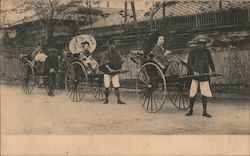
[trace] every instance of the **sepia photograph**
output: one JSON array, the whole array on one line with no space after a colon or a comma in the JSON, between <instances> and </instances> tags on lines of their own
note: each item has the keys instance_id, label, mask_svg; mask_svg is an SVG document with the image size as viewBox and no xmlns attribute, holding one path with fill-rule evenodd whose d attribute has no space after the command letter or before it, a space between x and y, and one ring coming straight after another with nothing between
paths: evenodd
<instances>
[{"instance_id":1,"label":"sepia photograph","mask_svg":"<svg viewBox=\"0 0 250 156\"><path fill-rule=\"evenodd\" d=\"M20 155L54 155L155 155L250 155L250 20L250 0L96 0L0 0L0 67L1 155L5 156ZM199 153L196 149L203 150Z\"/></svg>"}]
</instances>

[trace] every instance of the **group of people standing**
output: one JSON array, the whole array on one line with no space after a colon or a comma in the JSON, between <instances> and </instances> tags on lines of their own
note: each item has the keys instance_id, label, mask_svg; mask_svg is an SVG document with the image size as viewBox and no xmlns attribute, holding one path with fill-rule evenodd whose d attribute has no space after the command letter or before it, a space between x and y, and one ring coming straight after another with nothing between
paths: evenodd
<instances>
[{"instance_id":1,"label":"group of people standing","mask_svg":"<svg viewBox=\"0 0 250 156\"><path fill-rule=\"evenodd\" d=\"M201 74L209 73L209 66L215 74L215 69L213 60L210 52L206 47L207 39L202 37L197 39L197 45L194 49L189 52L188 59L187 63L189 68L193 73L191 74L197 75L201 75L193 78L191 84L189 94L190 100L190 109L186 116L190 116L193 115L193 110L194 104L196 100L197 94L198 89L200 89L201 95L201 99L203 106L203 116L208 117L213 117L207 113L207 98L212 96L209 81L209 76ZM108 96L109 98L109 89L112 81L115 92L117 99L117 104L127 104L121 100L119 88L120 88L120 84L118 72L116 71L121 69L123 62L121 57L116 49L116 42L111 39L108 43L108 48L106 52L104 52L102 59L99 65L92 56L92 53L89 51L90 45L87 41L81 43L83 51L79 55L79 59L83 61L85 65L88 69L88 74L95 73L99 72L99 70L104 73L103 77L105 90L105 99L103 104L109 104ZM163 67L166 77L179 75L179 65L180 61L171 51L164 49L163 45L166 39L163 35L159 35L158 39L156 44L150 53ZM55 82L55 71L58 70L58 65L56 57L57 49L53 48L48 48L48 56L43 53L42 48L39 47L35 54L32 54L34 62L45 61L45 69L44 71L50 80L49 87L49 96L54 96L52 88Z\"/></svg>"},{"instance_id":2,"label":"group of people standing","mask_svg":"<svg viewBox=\"0 0 250 156\"><path fill-rule=\"evenodd\" d=\"M108 49L104 52L100 65L97 62L93 57L91 52L89 51L90 45L87 41L82 42L81 44L82 50L79 54L79 60L81 60L87 69L88 74L96 74L100 71L104 73L104 78L103 76L105 91L105 99L103 103L104 104L108 104L109 102L108 97L109 97L111 82L115 92L115 94L117 98L117 104L126 104L125 102L121 100L120 92L119 90L120 86L120 82L118 72L121 68L123 63L121 56L119 54L116 49L116 42L112 40L108 41ZM48 48L46 52L45 50L46 48L39 45L38 45L33 53L31 54L32 62L35 65L39 63L40 62L44 62L44 69L43 74L47 76L49 89L48 96L54 96L53 91L53 87L55 86L56 76L56 70L57 72L59 68L58 65L57 56L59 51L55 48Z\"/></svg>"}]
</instances>

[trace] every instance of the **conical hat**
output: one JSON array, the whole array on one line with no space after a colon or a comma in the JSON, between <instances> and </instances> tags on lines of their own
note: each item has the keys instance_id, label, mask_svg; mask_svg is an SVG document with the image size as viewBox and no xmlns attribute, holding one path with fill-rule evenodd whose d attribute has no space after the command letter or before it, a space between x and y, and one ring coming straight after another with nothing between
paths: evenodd
<instances>
[{"instance_id":1,"label":"conical hat","mask_svg":"<svg viewBox=\"0 0 250 156\"><path fill-rule=\"evenodd\" d=\"M90 35L84 34L83 35L79 35L74 37L70 42L69 47L70 52L74 54L80 53L82 50L83 52L82 43L87 42L88 42L90 46L89 51L90 52L92 53L95 49L97 44L96 45L96 41L94 37Z\"/></svg>"}]
</instances>

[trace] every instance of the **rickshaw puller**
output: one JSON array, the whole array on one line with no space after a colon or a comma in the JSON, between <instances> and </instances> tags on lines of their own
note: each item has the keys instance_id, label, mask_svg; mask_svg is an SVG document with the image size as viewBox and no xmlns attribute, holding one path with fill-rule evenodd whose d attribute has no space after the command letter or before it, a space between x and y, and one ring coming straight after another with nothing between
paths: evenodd
<instances>
[{"instance_id":1,"label":"rickshaw puller","mask_svg":"<svg viewBox=\"0 0 250 156\"><path fill-rule=\"evenodd\" d=\"M207 73L209 73L209 66L214 74L215 72L215 68L213 60L210 52L206 47L207 39L203 37L200 38L198 38L197 47L191 51L190 52L188 58L188 65L191 70L196 75ZM196 78L192 79L190 90L190 109L188 113L186 113L186 116L190 116L193 115L193 108L196 98L196 96L198 88L200 88L202 105L203 105L203 116L208 117L212 117L211 115L207 113L207 99L208 97L212 97L212 93L210 87L209 80L210 80L209 76L205 75L207 76L199 76Z\"/></svg>"},{"instance_id":2,"label":"rickshaw puller","mask_svg":"<svg viewBox=\"0 0 250 156\"><path fill-rule=\"evenodd\" d=\"M112 81L112 84L115 89L115 94L117 98L117 103L120 104L127 104L121 100L119 89L120 85L119 79L119 75L117 74L112 74L114 71L119 70L121 69L123 62L120 56L115 49L116 47L116 43L112 40L110 41L109 42L109 48L104 54L101 61L100 69L103 73L104 71L104 77L105 95L105 100L103 104L108 104L108 100L110 84Z\"/></svg>"}]
</instances>

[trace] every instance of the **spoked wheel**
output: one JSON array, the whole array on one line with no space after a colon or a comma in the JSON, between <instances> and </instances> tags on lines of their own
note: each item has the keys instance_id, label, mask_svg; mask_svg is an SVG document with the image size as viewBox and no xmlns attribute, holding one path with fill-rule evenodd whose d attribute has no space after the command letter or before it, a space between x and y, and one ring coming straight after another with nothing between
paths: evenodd
<instances>
[{"instance_id":1,"label":"spoked wheel","mask_svg":"<svg viewBox=\"0 0 250 156\"><path fill-rule=\"evenodd\" d=\"M172 83L167 85L167 87L169 91L168 90L169 94L169 97L172 104L177 108L181 110L185 110L189 108L190 106L189 101L189 97L188 95L189 91L188 87L185 82L175 82L177 83Z\"/></svg>"},{"instance_id":2,"label":"spoked wheel","mask_svg":"<svg viewBox=\"0 0 250 156\"><path fill-rule=\"evenodd\" d=\"M87 74L85 67L79 62L74 62L70 64L66 72L65 79L65 86L67 94L71 99L72 101L77 102L82 100L85 96L88 90L88 86L87 85L88 81Z\"/></svg>"},{"instance_id":3,"label":"spoked wheel","mask_svg":"<svg viewBox=\"0 0 250 156\"><path fill-rule=\"evenodd\" d=\"M34 72L34 70L31 64L29 63L25 63L24 66L22 74L22 87L25 94L31 94L31 93L33 89L35 84L35 80L34 75L35 77Z\"/></svg>"},{"instance_id":4,"label":"spoked wheel","mask_svg":"<svg viewBox=\"0 0 250 156\"><path fill-rule=\"evenodd\" d=\"M91 92L94 96L96 99L101 101L105 99L105 90L104 83L102 78L92 78L91 81ZM109 95L111 92L112 88L109 88Z\"/></svg>"},{"instance_id":5,"label":"spoked wheel","mask_svg":"<svg viewBox=\"0 0 250 156\"><path fill-rule=\"evenodd\" d=\"M180 77L175 79L172 79L168 81L167 86L169 97L172 104L177 108L181 110L185 110L189 108L190 106L189 100L189 96L190 80L185 78L181 78L181 76L185 76L188 75L189 71L188 72L187 64L184 62L182 62L179 67L180 71Z\"/></svg>"},{"instance_id":6,"label":"spoked wheel","mask_svg":"<svg viewBox=\"0 0 250 156\"><path fill-rule=\"evenodd\" d=\"M104 86L103 81L102 79L96 79L98 78L94 79L94 77L91 82L92 83L91 86L91 92L97 100L103 100L105 97L105 90Z\"/></svg>"},{"instance_id":7,"label":"spoked wheel","mask_svg":"<svg viewBox=\"0 0 250 156\"><path fill-rule=\"evenodd\" d=\"M157 64L150 62L148 62L143 65L140 70L137 77L136 84L136 89L137 95L141 104L143 105L144 110L148 112L153 113L160 111L164 104L166 97L167 93L165 76L160 68Z\"/></svg>"}]
</instances>

